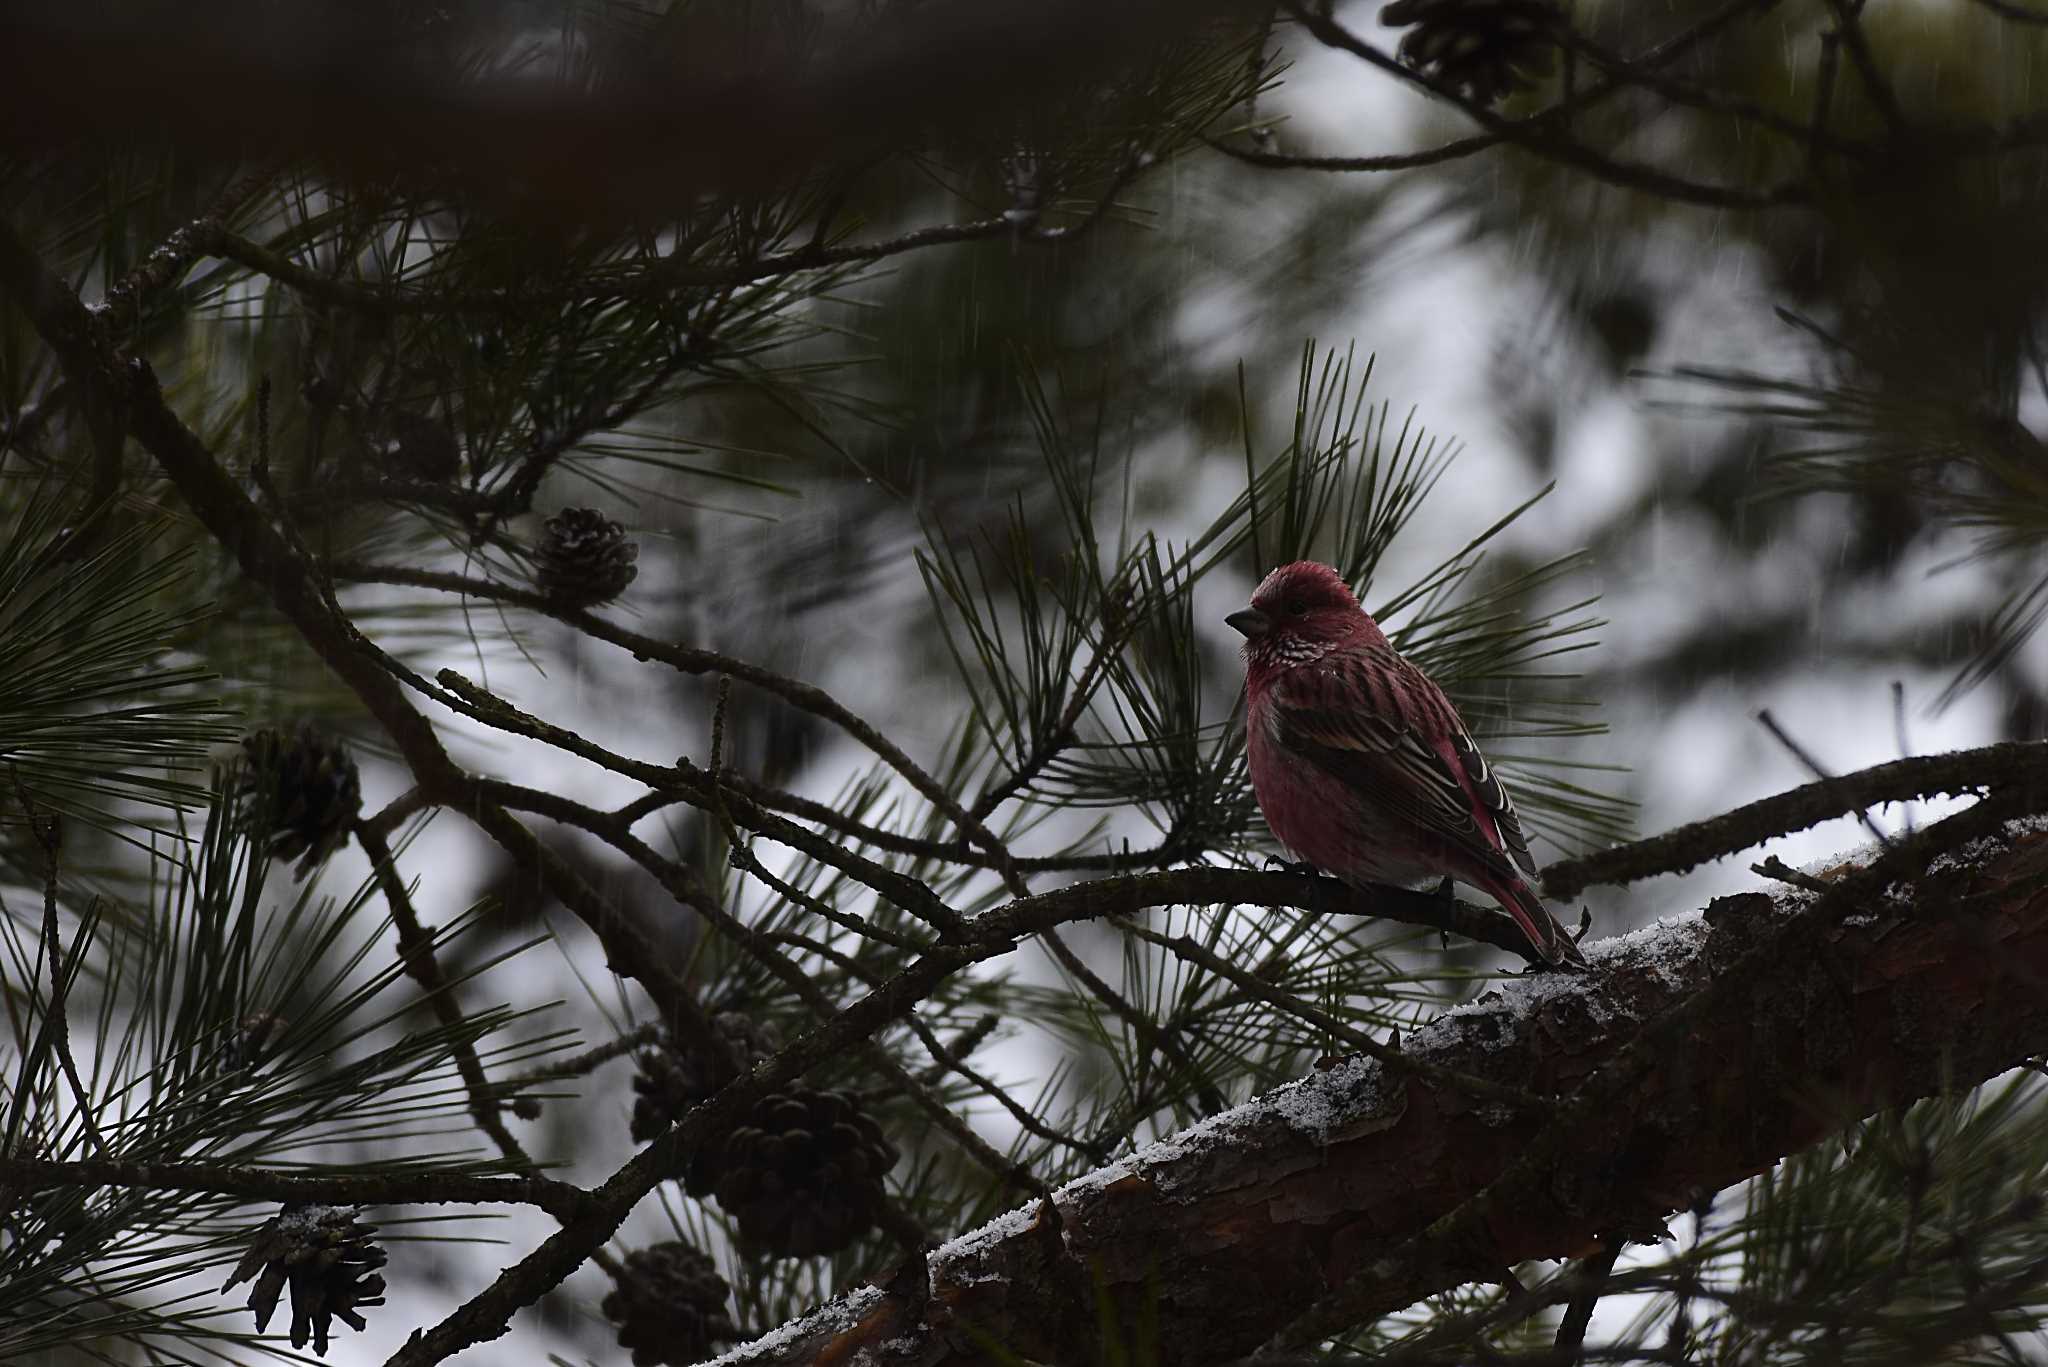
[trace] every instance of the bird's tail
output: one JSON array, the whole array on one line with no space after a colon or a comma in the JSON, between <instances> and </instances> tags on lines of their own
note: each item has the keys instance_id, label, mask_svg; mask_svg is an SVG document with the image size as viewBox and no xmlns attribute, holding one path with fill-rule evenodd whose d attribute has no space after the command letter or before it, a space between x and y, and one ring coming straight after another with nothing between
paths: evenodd
<instances>
[{"instance_id":1,"label":"bird's tail","mask_svg":"<svg viewBox=\"0 0 2048 1367\"><path fill-rule=\"evenodd\" d=\"M1543 961L1554 967L1567 966L1583 968L1586 962L1576 942L1551 914L1537 895L1527 884L1518 880L1486 888L1517 923Z\"/></svg>"}]
</instances>

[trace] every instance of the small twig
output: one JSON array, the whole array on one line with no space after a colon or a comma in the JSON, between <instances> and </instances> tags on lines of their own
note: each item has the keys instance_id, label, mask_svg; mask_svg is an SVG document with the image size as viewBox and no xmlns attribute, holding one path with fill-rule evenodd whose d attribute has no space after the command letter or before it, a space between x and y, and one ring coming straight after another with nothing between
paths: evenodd
<instances>
[{"instance_id":1,"label":"small twig","mask_svg":"<svg viewBox=\"0 0 2048 1367\"><path fill-rule=\"evenodd\" d=\"M1434 147L1414 152L1361 156L1322 156L1279 153L1265 148L1250 149L1235 147L1217 138L1204 136L1203 141L1214 150L1245 164L1263 169L1341 172L1378 172L1403 170L1438 165L1503 145L1504 138L1489 134L1479 134L1456 139Z\"/></svg>"},{"instance_id":2,"label":"small twig","mask_svg":"<svg viewBox=\"0 0 2048 1367\"><path fill-rule=\"evenodd\" d=\"M1786 864L1776 855L1751 865L1751 871L1761 876L1818 895L1828 892L1831 885L1814 876Z\"/></svg>"},{"instance_id":3,"label":"small twig","mask_svg":"<svg viewBox=\"0 0 2048 1367\"><path fill-rule=\"evenodd\" d=\"M1894 716L1895 742L1901 758L1911 758L1913 753L1908 733L1905 693L1905 688L1902 680L1894 680L1891 684ZM1916 828L1914 803L1909 802L1900 804L1904 834L1911 835Z\"/></svg>"},{"instance_id":4,"label":"small twig","mask_svg":"<svg viewBox=\"0 0 2048 1367\"><path fill-rule=\"evenodd\" d=\"M1757 721L1818 780L1831 781L1835 776L1822 766L1811 754L1783 729L1767 708L1757 713ZM1882 847L1889 849L1893 843L1891 837L1877 825L1869 815L1866 807L1858 805L1854 810L1860 821Z\"/></svg>"},{"instance_id":5,"label":"small twig","mask_svg":"<svg viewBox=\"0 0 2048 1367\"><path fill-rule=\"evenodd\" d=\"M864 1051L869 1060L906 1095L973 1160L993 1175L1028 1196L1040 1197L1048 1195L1046 1183L1024 1165L1009 1159L978 1134L967 1120L953 1111L923 1083L895 1060L879 1042L869 1041ZM906 1013L905 1021L915 1021L914 1013Z\"/></svg>"},{"instance_id":6,"label":"small twig","mask_svg":"<svg viewBox=\"0 0 2048 1367\"><path fill-rule=\"evenodd\" d=\"M720 675L715 688L710 743L709 781L715 794L720 789L723 768L724 729L731 688L731 675Z\"/></svg>"},{"instance_id":7,"label":"small twig","mask_svg":"<svg viewBox=\"0 0 2048 1367\"><path fill-rule=\"evenodd\" d=\"M400 961L406 972L420 985L424 999L449 1036L452 1059L468 1095L471 1118L509 1160L531 1180L540 1181L538 1165L503 1120L499 1100L500 1092L489 1080L468 1034L466 1018L435 956L433 932L422 925L405 884L398 874L394 855L381 834L359 818L353 831L371 862L374 877L384 895L398 935ZM618 1265L610 1253L601 1248L592 1252L592 1260L609 1272L617 1272ZM564 1210L550 1211L567 1222Z\"/></svg>"},{"instance_id":8,"label":"small twig","mask_svg":"<svg viewBox=\"0 0 2048 1367\"><path fill-rule=\"evenodd\" d=\"M359 818L353 831L371 863L373 876L383 894L397 933L399 959L406 973L418 983L427 1004L449 1036L454 1064L468 1094L472 1119L506 1157L531 1174L538 1166L502 1120L498 1091L489 1080L469 1038L466 1018L434 951L434 933L422 924L387 842Z\"/></svg>"},{"instance_id":9,"label":"small twig","mask_svg":"<svg viewBox=\"0 0 2048 1367\"><path fill-rule=\"evenodd\" d=\"M509 1096L540 1084L584 1076L606 1063L660 1042L667 1028L659 1021L645 1023L633 1030L568 1058L521 1073L499 1085L496 1091Z\"/></svg>"},{"instance_id":10,"label":"small twig","mask_svg":"<svg viewBox=\"0 0 2048 1367\"><path fill-rule=\"evenodd\" d=\"M629 271L613 272L576 285L483 292L364 286L322 275L282 254L203 219L192 224L186 250L216 255L270 278L297 293L380 317L449 311L524 314L554 306L642 299L680 290L736 287L804 272L863 266L909 252L942 245L1005 238L1044 246L1069 241L1094 227L1144 162L1121 170L1092 209L1073 224L1021 232L1004 215L918 229L875 242L828 245L817 241L791 251L715 265L657 257Z\"/></svg>"}]
</instances>

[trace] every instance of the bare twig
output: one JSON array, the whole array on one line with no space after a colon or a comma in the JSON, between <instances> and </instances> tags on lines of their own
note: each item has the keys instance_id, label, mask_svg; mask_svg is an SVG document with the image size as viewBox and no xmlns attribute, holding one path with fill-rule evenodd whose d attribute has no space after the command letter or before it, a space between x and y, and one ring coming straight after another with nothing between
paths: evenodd
<instances>
[{"instance_id":1,"label":"bare twig","mask_svg":"<svg viewBox=\"0 0 2048 1367\"><path fill-rule=\"evenodd\" d=\"M471 1117L503 1154L529 1172L536 1170L532 1158L502 1120L497 1090L489 1080L465 1030L466 1018L435 954L435 934L421 923L391 849L380 834L358 819L353 832L370 861L374 877L391 912L398 937L398 954L405 971L418 983L427 1004L450 1037L455 1067L467 1090Z\"/></svg>"},{"instance_id":2,"label":"bare twig","mask_svg":"<svg viewBox=\"0 0 2048 1367\"><path fill-rule=\"evenodd\" d=\"M1827 781L1835 777L1779 724L1767 708L1757 713L1757 720L1775 739L1817 779ZM1892 844L1891 837L1874 822L1865 806L1857 805L1854 810L1861 823L1879 844L1887 848Z\"/></svg>"},{"instance_id":3,"label":"bare twig","mask_svg":"<svg viewBox=\"0 0 2048 1367\"><path fill-rule=\"evenodd\" d=\"M564 1059L523 1072L499 1085L498 1092L509 1095L549 1082L584 1076L606 1063L662 1041L667 1028L659 1021L646 1023L615 1038Z\"/></svg>"},{"instance_id":4,"label":"bare twig","mask_svg":"<svg viewBox=\"0 0 2048 1367\"><path fill-rule=\"evenodd\" d=\"M1815 876L1787 865L1778 856L1772 856L1751 866L1752 871L1759 875L1817 895L1826 893L1829 889L1829 884Z\"/></svg>"}]
</instances>

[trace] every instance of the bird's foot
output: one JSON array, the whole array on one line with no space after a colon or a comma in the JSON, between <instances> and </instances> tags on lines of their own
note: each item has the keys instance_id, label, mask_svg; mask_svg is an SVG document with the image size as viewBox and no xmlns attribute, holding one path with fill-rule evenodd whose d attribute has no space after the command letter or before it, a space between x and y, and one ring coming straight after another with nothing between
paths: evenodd
<instances>
[{"instance_id":1,"label":"bird's foot","mask_svg":"<svg viewBox=\"0 0 2048 1367\"><path fill-rule=\"evenodd\" d=\"M1445 875L1433 891L1434 895L1439 899L1446 902L1455 902L1454 881L1449 875Z\"/></svg>"},{"instance_id":2,"label":"bird's foot","mask_svg":"<svg viewBox=\"0 0 2048 1367\"><path fill-rule=\"evenodd\" d=\"M1299 875L1316 876L1322 871L1314 865L1306 861L1290 862L1269 853L1266 857L1266 871L1275 871Z\"/></svg>"}]
</instances>

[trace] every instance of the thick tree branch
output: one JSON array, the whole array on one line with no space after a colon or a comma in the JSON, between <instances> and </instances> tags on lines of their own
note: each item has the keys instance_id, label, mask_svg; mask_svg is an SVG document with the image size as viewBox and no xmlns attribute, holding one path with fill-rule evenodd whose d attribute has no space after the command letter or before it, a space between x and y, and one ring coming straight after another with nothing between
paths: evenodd
<instances>
[{"instance_id":1,"label":"thick tree branch","mask_svg":"<svg viewBox=\"0 0 2048 1367\"><path fill-rule=\"evenodd\" d=\"M1628 1053L1649 1021L1682 1026L1624 1073L1629 1084L1547 1146L1554 1160L1501 1191L1547 1123L1353 1058L1064 1187L1051 1210L1018 1211L934 1254L932 1295L918 1311L881 1290L863 1290L728 1361L749 1366L845 1360L884 1343L920 1364L974 1362L991 1342L1038 1361L1088 1360L1095 1285L1124 1313L1157 1315L1162 1363L1219 1363L1249 1352L1335 1287L1345 1287L1347 1314L1363 1319L1531 1258L1587 1255L1603 1233L1644 1228L1686 1204L1691 1190L1736 1183L1866 1113L1995 1075L2048 1045L2048 996L2035 987L2048 969L2048 838L2031 822L1979 840L1981 821L1912 844L1916 881L1874 886L1849 875L1842 906L1798 891L1742 893L1630 937L1588 945L1591 972L1526 979L1444 1015L1409 1040L1406 1050L1438 1064L1540 1091L1570 1091ZM1484 1216L1458 1244L1415 1244L1418 1235L1485 1192Z\"/></svg>"}]
</instances>

